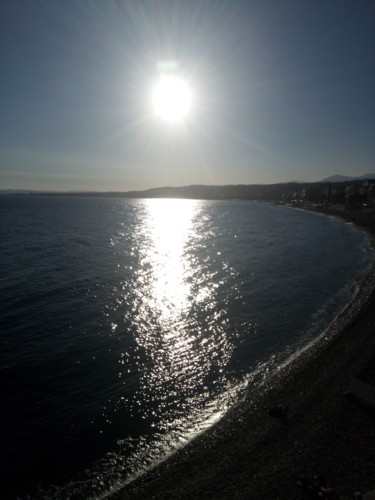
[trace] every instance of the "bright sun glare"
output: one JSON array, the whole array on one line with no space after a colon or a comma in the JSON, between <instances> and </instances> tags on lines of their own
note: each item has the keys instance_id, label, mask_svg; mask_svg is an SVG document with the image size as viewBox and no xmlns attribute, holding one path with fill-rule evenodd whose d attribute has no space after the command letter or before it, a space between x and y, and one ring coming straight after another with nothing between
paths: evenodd
<instances>
[{"instance_id":1,"label":"bright sun glare","mask_svg":"<svg viewBox=\"0 0 375 500\"><path fill-rule=\"evenodd\" d=\"M174 76L163 76L156 85L153 92L152 99L154 110L157 116L162 119L171 122L180 122L185 120L188 116L191 110L191 106L192 96L191 91L186 82Z\"/></svg>"}]
</instances>

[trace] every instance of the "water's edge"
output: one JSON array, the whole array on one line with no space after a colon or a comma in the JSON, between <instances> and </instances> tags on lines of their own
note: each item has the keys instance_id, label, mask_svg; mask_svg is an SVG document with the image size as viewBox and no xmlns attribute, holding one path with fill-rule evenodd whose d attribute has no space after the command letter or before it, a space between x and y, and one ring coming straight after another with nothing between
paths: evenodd
<instances>
[{"instance_id":1,"label":"water's edge","mask_svg":"<svg viewBox=\"0 0 375 500\"><path fill-rule=\"evenodd\" d=\"M272 401L280 401L284 387L300 376L313 361L324 357L325 352L343 333L354 322L363 314L369 306L375 292L375 261L369 270L359 277L353 285L353 293L350 299L319 335L296 352L270 373L265 379L258 381L255 385L248 383L241 400L228 409L224 415L208 429L203 431L179 449L156 463L146 471L113 488L110 493L101 495L95 498L125 499L130 498L148 498L149 485L155 481L158 485L163 483L163 478L174 474L181 467L194 467L194 463L201 461L200 454L204 449L212 449L212 453L219 455L216 450L220 442L225 442L233 431L244 418L257 420L256 414ZM367 234L373 250L375 250L375 235L371 228L356 224L350 217L350 213L329 213L325 210L305 210L309 213L315 213L320 216L334 217L341 219L342 223L352 222L356 229ZM164 498L157 495L154 498Z\"/></svg>"}]
</instances>

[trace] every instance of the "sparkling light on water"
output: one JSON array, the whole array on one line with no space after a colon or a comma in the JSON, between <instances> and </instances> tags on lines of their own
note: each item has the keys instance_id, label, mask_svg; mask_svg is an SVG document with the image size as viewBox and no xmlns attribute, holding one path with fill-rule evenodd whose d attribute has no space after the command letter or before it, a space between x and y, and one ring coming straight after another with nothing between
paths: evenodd
<instances>
[{"instance_id":1,"label":"sparkling light on water","mask_svg":"<svg viewBox=\"0 0 375 500\"><path fill-rule=\"evenodd\" d=\"M150 307L159 314L159 325L167 337L171 336L170 329L175 328L181 318L187 312L189 304L189 294L191 287L186 278L189 272L189 265L184 256L184 250L190 236L193 215L196 210L196 205L182 200L173 201L169 200L151 200L147 202L148 218L146 222L151 240L151 245L143 257L152 270L150 302Z\"/></svg>"},{"instance_id":2,"label":"sparkling light on water","mask_svg":"<svg viewBox=\"0 0 375 500\"><path fill-rule=\"evenodd\" d=\"M157 200L144 200L143 218L134 237L140 253L140 265L132 287L135 296L132 320L135 327L135 337L140 354L137 365L140 376L140 388L136 395L136 402L146 417L153 415L154 421L151 425L160 429L181 426L181 419L189 418L189 412L202 407L208 396L205 380L213 370L220 372L230 358L233 347L226 333L226 306L218 303L216 296L220 283L213 280L210 270L210 256L207 252L205 266L199 265L193 253L198 247L204 252L209 236L198 229L202 202L187 200Z\"/></svg>"}]
</instances>

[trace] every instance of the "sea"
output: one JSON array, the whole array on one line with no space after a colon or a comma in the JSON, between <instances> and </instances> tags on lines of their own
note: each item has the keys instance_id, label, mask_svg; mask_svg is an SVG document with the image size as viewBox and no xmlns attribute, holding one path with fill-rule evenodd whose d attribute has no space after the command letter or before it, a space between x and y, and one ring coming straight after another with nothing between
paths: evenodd
<instances>
[{"instance_id":1,"label":"sea","mask_svg":"<svg viewBox=\"0 0 375 500\"><path fill-rule=\"evenodd\" d=\"M244 201L215 201L64 196L0 196L0 279L1 467L0 498L103 499L213 425L249 391L320 334L357 291L360 278L368 271L375 258L367 235L341 220L282 206Z\"/></svg>"}]
</instances>

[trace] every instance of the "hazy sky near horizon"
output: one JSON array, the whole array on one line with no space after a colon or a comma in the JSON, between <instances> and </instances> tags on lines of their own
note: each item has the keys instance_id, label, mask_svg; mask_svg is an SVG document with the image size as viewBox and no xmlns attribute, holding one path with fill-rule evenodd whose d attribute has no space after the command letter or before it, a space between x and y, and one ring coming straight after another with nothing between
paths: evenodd
<instances>
[{"instance_id":1,"label":"hazy sky near horizon","mask_svg":"<svg viewBox=\"0 0 375 500\"><path fill-rule=\"evenodd\" d=\"M0 188L71 190L127 190L195 184L246 184L291 181L317 181L332 174L359 175L375 172L375 2L371 0L257 0L232 1L52 0L2 0L0 7L0 102ZM190 117L177 125L155 118L151 104L152 88L160 73L160 62L174 61L176 74L187 82L192 90L193 104Z\"/></svg>"}]
</instances>

